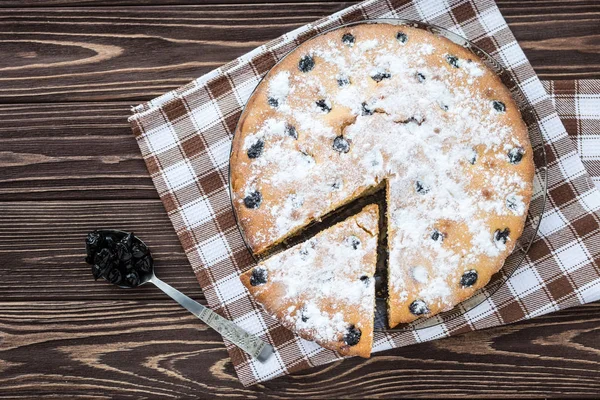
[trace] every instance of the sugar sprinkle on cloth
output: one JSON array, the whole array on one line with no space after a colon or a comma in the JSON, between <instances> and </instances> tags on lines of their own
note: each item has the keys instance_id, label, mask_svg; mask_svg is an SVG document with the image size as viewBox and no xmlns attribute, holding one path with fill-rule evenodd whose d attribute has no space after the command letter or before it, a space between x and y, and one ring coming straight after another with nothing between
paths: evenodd
<instances>
[{"instance_id":1,"label":"sugar sprinkle on cloth","mask_svg":"<svg viewBox=\"0 0 600 400\"><path fill-rule=\"evenodd\" d=\"M555 94L554 100L548 95L493 1L487 0L386 0L369 0L286 34L180 88L134 108L130 123L151 176L210 306L217 312L273 344L277 352L265 365L255 361L230 343L226 345L241 382L247 386L285 374L340 359L335 353L297 337L260 310L238 279L239 274L253 265L253 260L244 243L235 221L228 193L228 161L233 133L244 105L264 74L279 60L300 43L321 32L345 23L378 18L401 18L421 21L442 27L470 40L493 56L517 81L533 110L527 121L530 130L543 137L547 161L548 197L538 235L523 262L493 293L483 292L477 296L481 303L467 310L463 305L454 316L440 323L432 324L426 320L415 323L407 330L397 333L379 333L375 335L374 352L510 323L600 299L600 268L594 260L600 255L600 196L584 166L599 176L593 148L584 149L592 139L588 129L598 129L598 84L592 81L546 83L546 88ZM530 206L534 211L543 201L543 190L538 190ZM573 139L568 136L554 105L562 111Z\"/></svg>"}]
</instances>

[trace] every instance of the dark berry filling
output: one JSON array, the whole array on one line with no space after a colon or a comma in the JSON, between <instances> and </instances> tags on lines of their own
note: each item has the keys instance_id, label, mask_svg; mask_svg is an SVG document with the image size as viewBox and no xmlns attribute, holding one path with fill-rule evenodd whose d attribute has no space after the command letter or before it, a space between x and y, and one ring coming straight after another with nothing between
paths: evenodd
<instances>
[{"instance_id":1,"label":"dark berry filling","mask_svg":"<svg viewBox=\"0 0 600 400\"><path fill-rule=\"evenodd\" d=\"M494 110L500 113L502 113L506 111L506 107L504 103L500 101L494 100L492 103Z\"/></svg>"},{"instance_id":2,"label":"dark berry filling","mask_svg":"<svg viewBox=\"0 0 600 400\"><path fill-rule=\"evenodd\" d=\"M445 238L445 234L441 232L436 229L435 228L431 235L431 239L437 242L443 242L443 241Z\"/></svg>"},{"instance_id":3,"label":"dark berry filling","mask_svg":"<svg viewBox=\"0 0 600 400\"><path fill-rule=\"evenodd\" d=\"M349 85L350 83L350 78L346 76L340 76L339 78L338 76L337 82L339 87L343 87Z\"/></svg>"},{"instance_id":4,"label":"dark berry filling","mask_svg":"<svg viewBox=\"0 0 600 400\"><path fill-rule=\"evenodd\" d=\"M331 111L331 107L330 107L325 99L321 99L315 102L318 108L322 111L326 113L328 113Z\"/></svg>"},{"instance_id":5,"label":"dark berry filling","mask_svg":"<svg viewBox=\"0 0 600 400\"><path fill-rule=\"evenodd\" d=\"M279 102L276 98L270 97L268 99L268 103L271 107L276 108L279 106Z\"/></svg>"},{"instance_id":6,"label":"dark berry filling","mask_svg":"<svg viewBox=\"0 0 600 400\"><path fill-rule=\"evenodd\" d=\"M302 248L301 250L300 248L299 254L301 255L301 259L304 260L306 260L307 256L308 256L309 252L307 248Z\"/></svg>"},{"instance_id":7,"label":"dark berry filling","mask_svg":"<svg viewBox=\"0 0 600 400\"><path fill-rule=\"evenodd\" d=\"M256 286L261 285L267 283L267 272L264 268L258 267L254 269L253 270L251 274L250 281L251 286Z\"/></svg>"},{"instance_id":8,"label":"dark berry filling","mask_svg":"<svg viewBox=\"0 0 600 400\"><path fill-rule=\"evenodd\" d=\"M350 150L350 143L342 136L338 136L334 139L333 144L333 149L338 152L343 153L348 153Z\"/></svg>"},{"instance_id":9,"label":"dark berry filling","mask_svg":"<svg viewBox=\"0 0 600 400\"><path fill-rule=\"evenodd\" d=\"M355 38L352 34L348 33L345 33L342 37L342 43L343 43L348 46L353 46L353 45L355 42Z\"/></svg>"},{"instance_id":10,"label":"dark berry filling","mask_svg":"<svg viewBox=\"0 0 600 400\"><path fill-rule=\"evenodd\" d=\"M363 116L372 115L374 112L369 108L367 103L365 102L364 101L361 105L361 113Z\"/></svg>"},{"instance_id":11,"label":"dark berry filling","mask_svg":"<svg viewBox=\"0 0 600 400\"><path fill-rule=\"evenodd\" d=\"M100 234L97 232L92 232L87 235L86 240L86 252L88 255L91 254L95 254L98 250L101 243L102 238ZM91 264L93 263L93 259L89 258L91 259L86 258L86 262L87 262Z\"/></svg>"},{"instance_id":12,"label":"dark berry filling","mask_svg":"<svg viewBox=\"0 0 600 400\"><path fill-rule=\"evenodd\" d=\"M476 282L478 278L478 274L476 270L468 270L462 275L461 280L460 282L462 287L469 287L473 286Z\"/></svg>"},{"instance_id":13,"label":"dark berry filling","mask_svg":"<svg viewBox=\"0 0 600 400\"><path fill-rule=\"evenodd\" d=\"M425 75L419 72L416 75L417 78L420 83L421 83L425 82L426 78Z\"/></svg>"},{"instance_id":14,"label":"dark berry filling","mask_svg":"<svg viewBox=\"0 0 600 400\"><path fill-rule=\"evenodd\" d=\"M310 71L314 68L315 64L315 62L313 58L309 55L304 55L300 60L298 64L298 67L300 71L306 73Z\"/></svg>"},{"instance_id":15,"label":"dark berry filling","mask_svg":"<svg viewBox=\"0 0 600 400\"><path fill-rule=\"evenodd\" d=\"M116 245L116 254L119 259L125 263L127 263L131 260L132 256L131 251L131 245L132 244L128 245L122 242L118 242Z\"/></svg>"},{"instance_id":16,"label":"dark berry filling","mask_svg":"<svg viewBox=\"0 0 600 400\"><path fill-rule=\"evenodd\" d=\"M148 257L144 257L136 261L135 266L136 269L145 272L150 272L152 267L152 259Z\"/></svg>"},{"instance_id":17,"label":"dark berry filling","mask_svg":"<svg viewBox=\"0 0 600 400\"><path fill-rule=\"evenodd\" d=\"M377 82L381 82L382 80L391 78L391 74L389 72L385 71L381 72L378 72L371 76L371 78Z\"/></svg>"},{"instance_id":18,"label":"dark berry filling","mask_svg":"<svg viewBox=\"0 0 600 400\"><path fill-rule=\"evenodd\" d=\"M472 149L472 151L468 160L471 165L474 165L476 163L478 155L476 151L477 150Z\"/></svg>"},{"instance_id":19,"label":"dark berry filling","mask_svg":"<svg viewBox=\"0 0 600 400\"><path fill-rule=\"evenodd\" d=\"M498 243L506 244L508 240L510 232L510 228L506 228L503 230L496 230L494 234L494 240Z\"/></svg>"},{"instance_id":20,"label":"dark berry filling","mask_svg":"<svg viewBox=\"0 0 600 400\"><path fill-rule=\"evenodd\" d=\"M121 284L123 280L122 276L122 272L118 269L114 268L109 271L107 275L105 275L105 279L109 281L110 283L117 284L117 285Z\"/></svg>"},{"instance_id":21,"label":"dark berry filling","mask_svg":"<svg viewBox=\"0 0 600 400\"><path fill-rule=\"evenodd\" d=\"M247 195L244 199L244 203L247 208L251 209L255 209L259 207L262 201L262 196L260 192L256 190Z\"/></svg>"},{"instance_id":22,"label":"dark berry filling","mask_svg":"<svg viewBox=\"0 0 600 400\"><path fill-rule=\"evenodd\" d=\"M86 262L92 265L92 273L96 280L101 277L112 283L123 286L136 287L150 279L153 263L152 257L147 247L131 233L116 231L95 231L88 234L86 238Z\"/></svg>"},{"instance_id":23,"label":"dark berry filling","mask_svg":"<svg viewBox=\"0 0 600 400\"><path fill-rule=\"evenodd\" d=\"M247 152L247 156L252 159L254 159L260 157L263 151L264 147L264 141L262 140L258 140L258 141L251 145Z\"/></svg>"},{"instance_id":24,"label":"dark berry filling","mask_svg":"<svg viewBox=\"0 0 600 400\"><path fill-rule=\"evenodd\" d=\"M458 57L451 55L447 54L445 58L446 58L446 60L451 66L455 68L459 68L459 61Z\"/></svg>"},{"instance_id":25,"label":"dark berry filling","mask_svg":"<svg viewBox=\"0 0 600 400\"><path fill-rule=\"evenodd\" d=\"M441 103L438 103L440 107L443 111L447 111L449 110L449 106L445 104Z\"/></svg>"},{"instance_id":26,"label":"dark berry filling","mask_svg":"<svg viewBox=\"0 0 600 400\"><path fill-rule=\"evenodd\" d=\"M95 265L92 271L96 280L101 277L106 275L109 271L115 267L115 256L113 252L108 248L103 248L93 255L92 262Z\"/></svg>"},{"instance_id":27,"label":"dark berry filling","mask_svg":"<svg viewBox=\"0 0 600 400\"><path fill-rule=\"evenodd\" d=\"M425 302L421 300L414 300L409 306L409 310L413 315L418 316L428 313L429 313L429 310Z\"/></svg>"},{"instance_id":28,"label":"dark berry filling","mask_svg":"<svg viewBox=\"0 0 600 400\"><path fill-rule=\"evenodd\" d=\"M114 235L106 235L105 239L104 240L104 247L113 250L115 250L116 246L117 241L118 242L113 236Z\"/></svg>"},{"instance_id":29,"label":"dark berry filling","mask_svg":"<svg viewBox=\"0 0 600 400\"><path fill-rule=\"evenodd\" d=\"M525 150L521 147L516 147L512 149L507 153L509 161L512 164L517 164L521 162L525 153Z\"/></svg>"},{"instance_id":30,"label":"dark berry filling","mask_svg":"<svg viewBox=\"0 0 600 400\"><path fill-rule=\"evenodd\" d=\"M309 317L306 312L306 309L303 307L301 310L301 321L303 322L307 322L309 319Z\"/></svg>"},{"instance_id":31,"label":"dark berry filling","mask_svg":"<svg viewBox=\"0 0 600 400\"><path fill-rule=\"evenodd\" d=\"M361 330L353 325L351 325L347 330L343 338L343 340L346 345L353 346L359 343L361 336Z\"/></svg>"},{"instance_id":32,"label":"dark berry filling","mask_svg":"<svg viewBox=\"0 0 600 400\"><path fill-rule=\"evenodd\" d=\"M417 193L422 195L426 194L430 191L430 187L429 187L422 182L417 180L414 185L415 189Z\"/></svg>"},{"instance_id":33,"label":"dark berry filling","mask_svg":"<svg viewBox=\"0 0 600 400\"><path fill-rule=\"evenodd\" d=\"M127 286L134 287L139 285L140 283L140 278L138 273L134 270L132 270L127 274L125 278L127 285Z\"/></svg>"},{"instance_id":34,"label":"dark berry filling","mask_svg":"<svg viewBox=\"0 0 600 400\"><path fill-rule=\"evenodd\" d=\"M363 283L365 283L367 285L369 284L370 278L368 276L364 275L359 278Z\"/></svg>"},{"instance_id":35,"label":"dark berry filling","mask_svg":"<svg viewBox=\"0 0 600 400\"><path fill-rule=\"evenodd\" d=\"M408 37L405 33L401 32L399 32L396 34L396 38L399 42L404 44L405 43L408 41Z\"/></svg>"},{"instance_id":36,"label":"dark berry filling","mask_svg":"<svg viewBox=\"0 0 600 400\"><path fill-rule=\"evenodd\" d=\"M506 206L509 210L514 211L518 211L520 207L519 201L515 195L513 194L514 195L509 195L506 199Z\"/></svg>"},{"instance_id":37,"label":"dark berry filling","mask_svg":"<svg viewBox=\"0 0 600 400\"><path fill-rule=\"evenodd\" d=\"M139 242L135 243L133 243L132 248L132 253L134 258L139 259L143 259L146 254L148 254L148 248L143 243Z\"/></svg>"},{"instance_id":38,"label":"dark berry filling","mask_svg":"<svg viewBox=\"0 0 600 400\"><path fill-rule=\"evenodd\" d=\"M347 244L351 246L354 250L357 250L361 243L358 237L354 236L350 236L346 238L346 240Z\"/></svg>"},{"instance_id":39,"label":"dark berry filling","mask_svg":"<svg viewBox=\"0 0 600 400\"><path fill-rule=\"evenodd\" d=\"M295 139L298 139L298 135L297 131L295 127L289 124L286 124L285 129L285 134Z\"/></svg>"}]
</instances>

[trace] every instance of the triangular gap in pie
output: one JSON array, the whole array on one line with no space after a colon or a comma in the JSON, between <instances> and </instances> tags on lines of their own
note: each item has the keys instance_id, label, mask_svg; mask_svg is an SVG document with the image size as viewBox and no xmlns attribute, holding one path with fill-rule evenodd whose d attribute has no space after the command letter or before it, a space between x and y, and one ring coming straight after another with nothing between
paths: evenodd
<instances>
[{"instance_id":1,"label":"triangular gap in pie","mask_svg":"<svg viewBox=\"0 0 600 400\"><path fill-rule=\"evenodd\" d=\"M317 343L324 347L338 352L343 355L357 355L366 358L370 356L373 338L375 298L375 282L374 275L376 270L379 214L377 205L372 204L367 206L359 213L321 232L304 242L272 256L241 276L241 280L258 303L283 325L303 338Z\"/></svg>"}]
</instances>

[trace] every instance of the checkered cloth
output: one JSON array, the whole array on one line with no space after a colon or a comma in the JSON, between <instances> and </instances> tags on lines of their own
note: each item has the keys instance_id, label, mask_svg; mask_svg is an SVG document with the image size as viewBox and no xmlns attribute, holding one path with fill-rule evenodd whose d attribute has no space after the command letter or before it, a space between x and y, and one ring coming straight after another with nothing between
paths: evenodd
<instances>
[{"instance_id":1,"label":"checkered cloth","mask_svg":"<svg viewBox=\"0 0 600 400\"><path fill-rule=\"evenodd\" d=\"M600 188L600 80L566 80L564 81L544 81L543 86L551 96L556 109L565 128L574 143L585 168L597 187Z\"/></svg>"},{"instance_id":2,"label":"checkered cloth","mask_svg":"<svg viewBox=\"0 0 600 400\"><path fill-rule=\"evenodd\" d=\"M253 265L253 259L245 246L235 221L228 192L228 162L232 137L240 114L252 91L271 67L294 47L318 33L344 23L377 18L403 18L422 21L443 27L468 39L489 53L509 71L533 107L526 120L532 133L543 138L547 159L548 198L538 234L522 263L514 262L516 270L497 279L496 290L485 290L467 307L461 305L451 318L437 319L435 324L421 321L398 333L375 333L374 352L527 319L564 308L600 299L600 270L595 260L600 256L600 193L594 186L577 152L578 147L587 166L598 175L598 119L598 85L591 82L574 83L549 83L546 88L555 94L556 107L564 114L574 140L569 137L556 111L555 104L534 72L493 1L487 0L369 0L314 23L297 29L182 87L135 108L130 123L150 173L209 304L214 310L271 343L277 349L275 354L265 365L253 360L231 343L225 343L242 384L249 385L312 366L328 363L339 358L335 353L299 338L262 312L242 285L238 276ZM543 185L538 170L531 210L539 210L543 202ZM596 126L596 138L588 129Z\"/></svg>"}]
</instances>

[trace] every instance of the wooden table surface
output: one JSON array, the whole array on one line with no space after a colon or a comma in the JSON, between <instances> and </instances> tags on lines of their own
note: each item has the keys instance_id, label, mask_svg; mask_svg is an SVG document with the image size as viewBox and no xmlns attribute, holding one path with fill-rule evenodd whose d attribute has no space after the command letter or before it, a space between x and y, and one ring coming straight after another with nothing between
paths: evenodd
<instances>
[{"instance_id":1,"label":"wooden table surface","mask_svg":"<svg viewBox=\"0 0 600 400\"><path fill-rule=\"evenodd\" d=\"M90 269L83 261L84 233L101 226L133 230L147 241L155 253L160 277L199 301L205 301L151 181L126 121L130 107L181 85L283 33L348 6L355 2L320 1L271 4L248 0L197 1L185 0L2 0L0 8L0 397L30 398L71 396L84 398L203 397L302 398L432 396L474 397L600 396L600 303L588 304L521 323L376 354L370 360L350 359L246 388L239 384L220 337L153 287L126 291L91 279ZM541 79L600 78L600 1L498 0L498 5Z\"/></svg>"}]
</instances>

